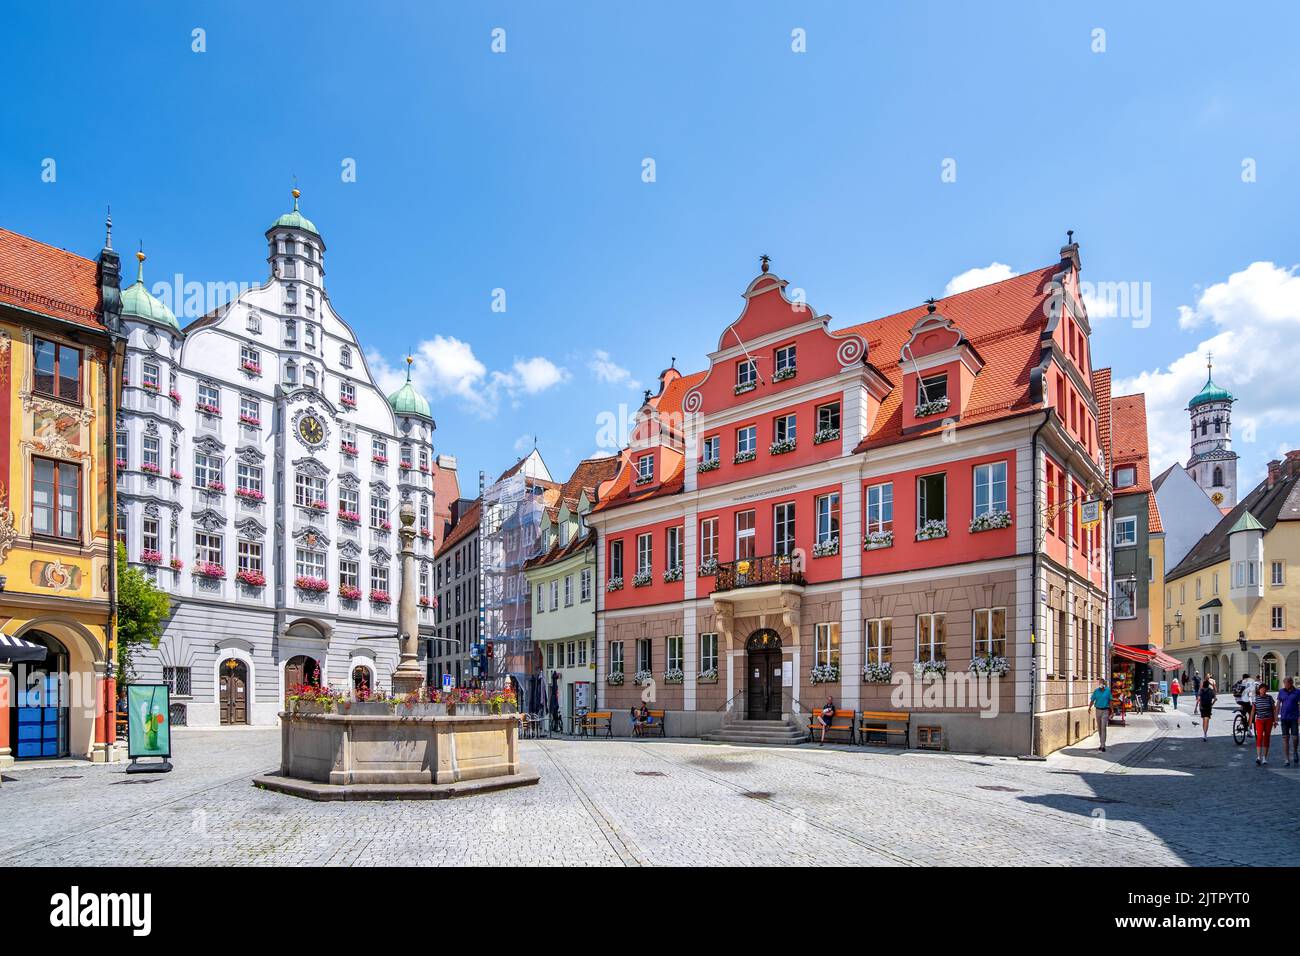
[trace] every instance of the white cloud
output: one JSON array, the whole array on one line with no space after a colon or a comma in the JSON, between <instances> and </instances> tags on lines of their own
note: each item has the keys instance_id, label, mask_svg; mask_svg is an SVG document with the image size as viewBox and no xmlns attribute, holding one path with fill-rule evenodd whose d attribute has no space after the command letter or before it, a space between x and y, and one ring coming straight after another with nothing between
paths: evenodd
<instances>
[{"instance_id":1,"label":"white cloud","mask_svg":"<svg viewBox=\"0 0 1300 956\"><path fill-rule=\"evenodd\" d=\"M535 445L535 439L533 435L525 434L519 436L515 441L513 447L515 452L521 455L532 450Z\"/></svg>"},{"instance_id":2,"label":"white cloud","mask_svg":"<svg viewBox=\"0 0 1300 956\"><path fill-rule=\"evenodd\" d=\"M953 277L947 284L943 292L944 298L965 291L1011 278L1018 274L1009 265L993 262L989 266L972 268Z\"/></svg>"},{"instance_id":3,"label":"white cloud","mask_svg":"<svg viewBox=\"0 0 1300 956\"><path fill-rule=\"evenodd\" d=\"M437 335L419 343L413 354L412 378L416 386L430 399L451 398L459 400L463 407L484 418L492 418L496 413L503 395L515 402L519 394L537 394L564 382L570 377L568 371L542 356L515 359L510 371L490 370L475 354L471 344L451 336ZM405 364L394 366L378 353L373 351L366 356L378 384L387 394L397 389L405 379Z\"/></svg>"},{"instance_id":4,"label":"white cloud","mask_svg":"<svg viewBox=\"0 0 1300 956\"><path fill-rule=\"evenodd\" d=\"M1082 297L1087 316L1091 320L1096 320L1116 317L1118 313L1118 302L1116 298L1111 296L1099 296L1090 291L1085 290Z\"/></svg>"},{"instance_id":5,"label":"white cloud","mask_svg":"<svg viewBox=\"0 0 1300 956\"><path fill-rule=\"evenodd\" d=\"M1179 325L1186 330L1206 328L1213 334L1163 368L1153 369L1114 383L1114 394L1145 392L1153 474L1176 460L1184 463L1189 454L1190 434L1186 404L1205 384L1207 354L1213 353L1215 383L1230 390L1236 399L1232 420L1234 448L1245 460L1239 472L1239 494L1249 491L1248 476L1262 474L1264 449L1278 444L1291 448L1300 446L1300 436L1295 435L1295 374L1300 365L1300 278L1295 271L1269 262L1257 262L1202 291L1194 306L1179 306Z\"/></svg>"},{"instance_id":6,"label":"white cloud","mask_svg":"<svg viewBox=\"0 0 1300 956\"><path fill-rule=\"evenodd\" d=\"M614 362L608 352L603 350L596 350L591 360L586 364L598 381L606 384L617 385L625 385L632 390L637 390L641 388L640 382L632 377L630 371Z\"/></svg>"}]
</instances>

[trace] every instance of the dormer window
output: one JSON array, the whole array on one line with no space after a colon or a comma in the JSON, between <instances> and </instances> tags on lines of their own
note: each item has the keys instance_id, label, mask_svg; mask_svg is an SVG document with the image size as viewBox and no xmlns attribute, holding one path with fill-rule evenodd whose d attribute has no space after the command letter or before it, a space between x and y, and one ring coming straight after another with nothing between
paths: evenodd
<instances>
[{"instance_id":1,"label":"dormer window","mask_svg":"<svg viewBox=\"0 0 1300 956\"><path fill-rule=\"evenodd\" d=\"M755 362L751 359L745 359L738 362L736 366L736 377L735 394L741 394L757 387L757 371Z\"/></svg>"},{"instance_id":2,"label":"dormer window","mask_svg":"<svg viewBox=\"0 0 1300 956\"><path fill-rule=\"evenodd\" d=\"M654 473L654 455L643 455L637 459L636 466L637 471L636 484L644 484L649 482L653 479Z\"/></svg>"},{"instance_id":3,"label":"dormer window","mask_svg":"<svg viewBox=\"0 0 1300 956\"><path fill-rule=\"evenodd\" d=\"M948 389L948 377L945 373L926 377L919 377L917 381L917 394L915 415L919 418L940 413L947 410L950 404Z\"/></svg>"},{"instance_id":4,"label":"dormer window","mask_svg":"<svg viewBox=\"0 0 1300 956\"><path fill-rule=\"evenodd\" d=\"M247 321L246 325L247 331L253 334L260 334L261 330L261 324L260 315L255 311L250 310L247 316Z\"/></svg>"},{"instance_id":5,"label":"dormer window","mask_svg":"<svg viewBox=\"0 0 1300 956\"><path fill-rule=\"evenodd\" d=\"M350 347L343 346L340 351L340 363L343 368L352 368L352 353Z\"/></svg>"},{"instance_id":6,"label":"dormer window","mask_svg":"<svg viewBox=\"0 0 1300 956\"><path fill-rule=\"evenodd\" d=\"M560 547L567 547L570 536L569 526L568 522L564 522L560 525L559 532Z\"/></svg>"},{"instance_id":7,"label":"dormer window","mask_svg":"<svg viewBox=\"0 0 1300 956\"><path fill-rule=\"evenodd\" d=\"M355 384L345 381L340 383L340 404L348 408L356 408L357 404Z\"/></svg>"},{"instance_id":8,"label":"dormer window","mask_svg":"<svg viewBox=\"0 0 1300 956\"><path fill-rule=\"evenodd\" d=\"M1132 466L1126 466L1115 469L1114 484L1115 488L1127 488L1136 485L1136 469Z\"/></svg>"}]
</instances>

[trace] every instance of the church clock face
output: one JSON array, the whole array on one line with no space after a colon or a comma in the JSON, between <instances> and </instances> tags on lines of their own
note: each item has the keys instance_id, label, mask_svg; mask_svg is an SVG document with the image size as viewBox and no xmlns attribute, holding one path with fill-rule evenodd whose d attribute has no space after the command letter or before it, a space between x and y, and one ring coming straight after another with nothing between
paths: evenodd
<instances>
[{"instance_id":1,"label":"church clock face","mask_svg":"<svg viewBox=\"0 0 1300 956\"><path fill-rule=\"evenodd\" d=\"M315 415L308 414L303 416L298 422L298 432L301 439L308 445L315 446L322 444L325 438L325 428Z\"/></svg>"},{"instance_id":2,"label":"church clock face","mask_svg":"<svg viewBox=\"0 0 1300 956\"><path fill-rule=\"evenodd\" d=\"M1216 506L1221 505L1225 497L1223 493L1219 492L1216 492L1211 495L1211 500Z\"/></svg>"}]
</instances>

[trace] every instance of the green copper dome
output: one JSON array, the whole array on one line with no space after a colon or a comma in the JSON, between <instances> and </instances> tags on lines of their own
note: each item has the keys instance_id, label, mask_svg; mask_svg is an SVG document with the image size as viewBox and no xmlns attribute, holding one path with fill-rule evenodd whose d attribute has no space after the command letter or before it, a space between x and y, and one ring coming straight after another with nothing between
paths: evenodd
<instances>
[{"instance_id":1,"label":"green copper dome","mask_svg":"<svg viewBox=\"0 0 1300 956\"><path fill-rule=\"evenodd\" d=\"M407 380L402 387L388 397L388 401L395 412L400 415L412 415L432 419L431 408L427 400L419 394L411 382L411 364L413 360L408 356Z\"/></svg>"},{"instance_id":2,"label":"green copper dome","mask_svg":"<svg viewBox=\"0 0 1300 956\"><path fill-rule=\"evenodd\" d=\"M1205 385L1199 393L1190 400L1188 408L1193 408L1205 404L1225 401L1230 402L1234 401L1232 394L1227 390L1214 384L1211 378L1207 378Z\"/></svg>"},{"instance_id":3,"label":"green copper dome","mask_svg":"<svg viewBox=\"0 0 1300 956\"><path fill-rule=\"evenodd\" d=\"M123 319L140 319L167 326L177 332L181 331L179 323L170 309L147 291L143 278L143 269L144 255L141 251L137 256L139 264L138 276L136 282L121 292L121 314Z\"/></svg>"},{"instance_id":4,"label":"green copper dome","mask_svg":"<svg viewBox=\"0 0 1300 956\"><path fill-rule=\"evenodd\" d=\"M271 229L282 228L291 228L306 231L319 236L320 234L313 222L302 215L299 210L299 191L295 188L292 193L294 198L294 210L280 216L273 224Z\"/></svg>"}]
</instances>

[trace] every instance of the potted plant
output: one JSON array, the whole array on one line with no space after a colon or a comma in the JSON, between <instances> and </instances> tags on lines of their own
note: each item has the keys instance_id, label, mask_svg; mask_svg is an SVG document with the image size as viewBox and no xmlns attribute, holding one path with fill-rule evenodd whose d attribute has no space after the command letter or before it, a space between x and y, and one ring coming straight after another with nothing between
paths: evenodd
<instances>
[{"instance_id":1,"label":"potted plant","mask_svg":"<svg viewBox=\"0 0 1300 956\"><path fill-rule=\"evenodd\" d=\"M1003 676L1010 672L1010 663L1006 657L989 654L975 656L971 661L970 672L982 676Z\"/></svg>"},{"instance_id":2,"label":"potted plant","mask_svg":"<svg viewBox=\"0 0 1300 956\"><path fill-rule=\"evenodd\" d=\"M838 665L832 664L826 664L813 667L811 673L811 683L815 684L822 683L833 683L839 681L839 669Z\"/></svg>"},{"instance_id":3,"label":"potted plant","mask_svg":"<svg viewBox=\"0 0 1300 956\"><path fill-rule=\"evenodd\" d=\"M892 530L869 531L864 538L864 550L871 550L889 547L893 544L894 535Z\"/></svg>"},{"instance_id":4,"label":"potted plant","mask_svg":"<svg viewBox=\"0 0 1300 956\"><path fill-rule=\"evenodd\" d=\"M706 558L700 565L698 572L698 576L711 576L716 575L719 565L716 558Z\"/></svg>"},{"instance_id":5,"label":"potted plant","mask_svg":"<svg viewBox=\"0 0 1300 956\"><path fill-rule=\"evenodd\" d=\"M665 684L680 684L684 682L684 671L680 668L671 668L664 671L663 679Z\"/></svg>"},{"instance_id":6,"label":"potted plant","mask_svg":"<svg viewBox=\"0 0 1300 956\"><path fill-rule=\"evenodd\" d=\"M793 365L789 365L776 371L772 377L773 382L782 382L796 377L797 371L797 367Z\"/></svg>"},{"instance_id":7,"label":"potted plant","mask_svg":"<svg viewBox=\"0 0 1300 956\"><path fill-rule=\"evenodd\" d=\"M703 473L715 470L720 467L720 460L717 458L711 458L697 462L696 469L697 473Z\"/></svg>"},{"instance_id":8,"label":"potted plant","mask_svg":"<svg viewBox=\"0 0 1300 956\"><path fill-rule=\"evenodd\" d=\"M774 441L769 445L769 455L779 455L791 452L796 449L797 443L795 439L787 438Z\"/></svg>"},{"instance_id":9,"label":"potted plant","mask_svg":"<svg viewBox=\"0 0 1300 956\"><path fill-rule=\"evenodd\" d=\"M683 568L680 566L666 568L663 574L663 579L665 583L677 582L683 580Z\"/></svg>"},{"instance_id":10,"label":"potted plant","mask_svg":"<svg viewBox=\"0 0 1300 956\"><path fill-rule=\"evenodd\" d=\"M340 584L338 591L339 597L346 601L359 601L362 595L361 588L352 585Z\"/></svg>"},{"instance_id":11,"label":"potted plant","mask_svg":"<svg viewBox=\"0 0 1300 956\"><path fill-rule=\"evenodd\" d=\"M217 580L224 579L226 575L223 565L213 562L201 562L195 566L194 572L195 576L213 580Z\"/></svg>"},{"instance_id":12,"label":"potted plant","mask_svg":"<svg viewBox=\"0 0 1300 956\"><path fill-rule=\"evenodd\" d=\"M1012 523L1012 514L1006 510L1001 511L990 512L973 517L969 526L969 532L974 533L1010 527Z\"/></svg>"},{"instance_id":13,"label":"potted plant","mask_svg":"<svg viewBox=\"0 0 1300 956\"><path fill-rule=\"evenodd\" d=\"M867 683L889 683L892 678L892 662L876 663L872 662L864 665L863 670L863 681Z\"/></svg>"},{"instance_id":14,"label":"potted plant","mask_svg":"<svg viewBox=\"0 0 1300 956\"><path fill-rule=\"evenodd\" d=\"M620 576L610 578L607 582L607 591L613 592L622 589L624 585L623 578Z\"/></svg>"},{"instance_id":15,"label":"potted plant","mask_svg":"<svg viewBox=\"0 0 1300 956\"><path fill-rule=\"evenodd\" d=\"M641 587L648 586L652 580L652 576L649 570L639 571L634 575L633 582L633 587Z\"/></svg>"},{"instance_id":16,"label":"potted plant","mask_svg":"<svg viewBox=\"0 0 1300 956\"><path fill-rule=\"evenodd\" d=\"M616 672L612 672L607 675L607 683L612 686L622 686L624 683L624 671L618 671Z\"/></svg>"},{"instance_id":17,"label":"potted plant","mask_svg":"<svg viewBox=\"0 0 1300 956\"><path fill-rule=\"evenodd\" d=\"M633 683L637 686L645 686L653 677L651 670L638 670L633 676Z\"/></svg>"},{"instance_id":18,"label":"potted plant","mask_svg":"<svg viewBox=\"0 0 1300 956\"><path fill-rule=\"evenodd\" d=\"M713 667L703 671L699 674L697 679L699 683L718 683L719 672L717 667Z\"/></svg>"},{"instance_id":19,"label":"potted plant","mask_svg":"<svg viewBox=\"0 0 1300 956\"><path fill-rule=\"evenodd\" d=\"M824 541L815 543L812 550L813 556L815 558L837 555L840 549L839 536L834 536Z\"/></svg>"},{"instance_id":20,"label":"potted plant","mask_svg":"<svg viewBox=\"0 0 1300 956\"><path fill-rule=\"evenodd\" d=\"M736 452L733 458L733 464L739 464L754 461L756 458L756 452L751 450L752 451L744 451Z\"/></svg>"},{"instance_id":21,"label":"potted plant","mask_svg":"<svg viewBox=\"0 0 1300 956\"><path fill-rule=\"evenodd\" d=\"M920 541L931 540L946 537L948 534L948 529L946 521L937 519L929 519L917 530L915 540Z\"/></svg>"},{"instance_id":22,"label":"potted plant","mask_svg":"<svg viewBox=\"0 0 1300 956\"><path fill-rule=\"evenodd\" d=\"M950 399L946 396L917 404L914 409L914 417L921 418L939 414L947 410L950 405Z\"/></svg>"},{"instance_id":23,"label":"potted plant","mask_svg":"<svg viewBox=\"0 0 1300 956\"><path fill-rule=\"evenodd\" d=\"M828 427L817 430L813 440L814 444L820 444L840 439L840 429Z\"/></svg>"},{"instance_id":24,"label":"potted plant","mask_svg":"<svg viewBox=\"0 0 1300 956\"><path fill-rule=\"evenodd\" d=\"M295 578L295 588L304 592L319 593L323 593L329 590L329 584L326 579L319 577L304 575L300 575Z\"/></svg>"},{"instance_id":25,"label":"potted plant","mask_svg":"<svg viewBox=\"0 0 1300 956\"><path fill-rule=\"evenodd\" d=\"M915 667L917 676L935 675L942 676L946 674L947 665L945 660L927 660L925 661L917 661Z\"/></svg>"},{"instance_id":26,"label":"potted plant","mask_svg":"<svg viewBox=\"0 0 1300 956\"><path fill-rule=\"evenodd\" d=\"M153 566L161 565L162 555L159 550L146 549L141 552L140 559L142 563Z\"/></svg>"}]
</instances>

